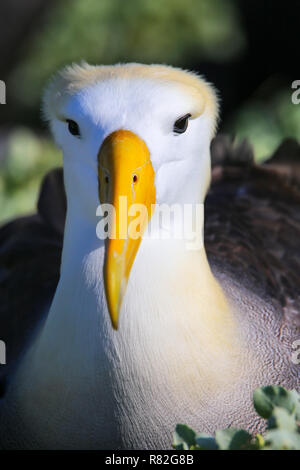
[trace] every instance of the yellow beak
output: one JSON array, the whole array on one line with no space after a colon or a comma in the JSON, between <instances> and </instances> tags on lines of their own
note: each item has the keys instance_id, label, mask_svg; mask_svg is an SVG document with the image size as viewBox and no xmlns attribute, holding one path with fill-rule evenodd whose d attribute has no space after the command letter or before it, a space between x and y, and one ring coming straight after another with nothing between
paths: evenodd
<instances>
[{"instance_id":1,"label":"yellow beak","mask_svg":"<svg viewBox=\"0 0 300 470\"><path fill-rule=\"evenodd\" d=\"M155 203L154 171L150 159L150 153L144 141L135 134L127 130L118 130L109 135L104 141L99 151L98 158L99 194L100 204L112 204L115 210L114 215L109 225L104 266L104 280L107 303L113 327L117 330L119 313L133 263L143 234L152 215L152 207Z\"/></svg>"}]
</instances>

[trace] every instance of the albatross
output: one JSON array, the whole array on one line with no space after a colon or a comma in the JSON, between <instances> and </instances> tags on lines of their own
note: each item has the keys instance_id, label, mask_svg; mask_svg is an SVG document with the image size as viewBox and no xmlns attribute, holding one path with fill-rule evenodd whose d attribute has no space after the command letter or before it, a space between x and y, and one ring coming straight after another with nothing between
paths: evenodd
<instances>
[{"instance_id":1,"label":"albatross","mask_svg":"<svg viewBox=\"0 0 300 470\"><path fill-rule=\"evenodd\" d=\"M44 113L57 144L63 151L63 175L59 169L47 176L42 186L37 215L16 220L0 229L1 289L5 294L0 317L0 339L7 339L8 364L2 373L0 408L0 447L35 449L169 449L176 423L185 423L199 430L211 433L219 428L244 426L251 432L262 430L263 424L253 410L251 397L257 386L277 383L290 388L299 388L299 367L291 361L292 343L299 338L299 259L297 252L299 236L299 187L278 163L258 167L252 162L248 148L240 148L240 161L232 156L232 145L221 139L214 141L214 183L211 189L211 142L215 133L218 114L218 101L214 87L195 73L164 65L120 64L113 66L92 66L85 63L64 68L52 79L44 95ZM201 243L191 248L191 232L177 237L183 219L165 221L155 215L161 206L202 207L208 192L204 216L200 210L196 229ZM110 219L110 235L120 229L120 220L125 221L125 237L99 237L100 203L113 206L115 218ZM123 213L121 197L126 197L129 208L133 203L146 208L148 216L139 218L139 236L134 236L127 230L130 217ZM192 223L192 213L187 211L187 221Z\"/></svg>"}]
</instances>

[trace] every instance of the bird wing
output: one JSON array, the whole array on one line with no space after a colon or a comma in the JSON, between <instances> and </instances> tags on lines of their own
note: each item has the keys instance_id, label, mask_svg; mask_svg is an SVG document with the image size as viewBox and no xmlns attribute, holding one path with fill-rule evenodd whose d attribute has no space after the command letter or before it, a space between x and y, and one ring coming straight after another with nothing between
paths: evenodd
<instances>
[{"instance_id":1,"label":"bird wing","mask_svg":"<svg viewBox=\"0 0 300 470\"><path fill-rule=\"evenodd\" d=\"M273 304L281 317L282 325L287 324L298 329L300 325L300 198L300 146L297 141L290 139L285 140L267 163L259 165L255 163L251 146L245 141L237 145L227 136L218 136L212 143L212 184L205 203L205 245L210 263L245 284L256 293Z\"/></svg>"},{"instance_id":2,"label":"bird wing","mask_svg":"<svg viewBox=\"0 0 300 470\"><path fill-rule=\"evenodd\" d=\"M0 394L4 392L6 380L18 357L30 340L45 317L57 286L59 275L66 205L62 169L56 169L47 174L42 183L39 197L37 214L19 218L8 223L0 229L0 339L6 343L6 365L0 365Z\"/></svg>"}]
</instances>

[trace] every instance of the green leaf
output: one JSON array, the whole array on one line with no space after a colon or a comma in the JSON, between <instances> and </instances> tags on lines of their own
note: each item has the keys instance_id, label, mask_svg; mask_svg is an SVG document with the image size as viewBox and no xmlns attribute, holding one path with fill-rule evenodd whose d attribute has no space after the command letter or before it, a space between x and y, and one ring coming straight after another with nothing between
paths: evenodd
<instances>
[{"instance_id":1,"label":"green leaf","mask_svg":"<svg viewBox=\"0 0 300 470\"><path fill-rule=\"evenodd\" d=\"M278 428L286 430L290 432L294 432L297 431L297 426L294 414L290 414L287 410L283 408L275 407L273 410L272 416L269 418L268 423L268 428L269 430Z\"/></svg>"},{"instance_id":2,"label":"green leaf","mask_svg":"<svg viewBox=\"0 0 300 470\"><path fill-rule=\"evenodd\" d=\"M191 446L196 446L196 433L194 430L187 426L182 424L177 424L175 432L173 438L173 443L172 445L175 449L180 450L189 450Z\"/></svg>"},{"instance_id":3,"label":"green leaf","mask_svg":"<svg viewBox=\"0 0 300 470\"><path fill-rule=\"evenodd\" d=\"M196 436L196 438L197 450L217 450L218 448L218 446L215 439L211 436L208 435L204 433L201 433Z\"/></svg>"},{"instance_id":4,"label":"green leaf","mask_svg":"<svg viewBox=\"0 0 300 470\"><path fill-rule=\"evenodd\" d=\"M265 443L265 441L262 435L261 434L257 434L255 437L255 441L253 445L254 448L257 449L262 449L264 447Z\"/></svg>"},{"instance_id":5,"label":"green leaf","mask_svg":"<svg viewBox=\"0 0 300 470\"><path fill-rule=\"evenodd\" d=\"M291 432L286 430L277 429L273 430L267 432L265 437L266 449L279 450L300 450L300 434L295 432Z\"/></svg>"},{"instance_id":6,"label":"green leaf","mask_svg":"<svg viewBox=\"0 0 300 470\"><path fill-rule=\"evenodd\" d=\"M221 450L234 450L247 449L250 444L252 437L247 431L239 429L232 428L228 428L228 429L216 431L216 441L218 445Z\"/></svg>"},{"instance_id":7,"label":"green leaf","mask_svg":"<svg viewBox=\"0 0 300 470\"><path fill-rule=\"evenodd\" d=\"M266 419L270 418L272 414L275 407L279 407L285 409L291 414L295 412L297 416L300 412L299 394L294 391L288 391L280 386L265 386L259 388L255 390L253 397L254 402L254 406L256 410L259 415Z\"/></svg>"},{"instance_id":8,"label":"green leaf","mask_svg":"<svg viewBox=\"0 0 300 470\"><path fill-rule=\"evenodd\" d=\"M257 434L254 438L246 431L241 429L230 428L216 431L215 438L204 433L196 434L194 430L185 425L181 424L177 425L173 443L174 448L180 450L251 450L265 449L288 450L300 450L300 428L297 422L300 418L300 395L295 390L289 391L280 386L265 386L257 389L254 393L254 405L257 412L263 417L268 419L268 425L266 435Z\"/></svg>"}]
</instances>

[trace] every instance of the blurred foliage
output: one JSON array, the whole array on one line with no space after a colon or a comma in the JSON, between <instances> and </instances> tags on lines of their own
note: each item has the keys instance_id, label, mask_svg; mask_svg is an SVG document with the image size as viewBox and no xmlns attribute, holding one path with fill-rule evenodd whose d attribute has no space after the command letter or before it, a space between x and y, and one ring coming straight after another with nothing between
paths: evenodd
<instances>
[{"instance_id":1,"label":"blurred foliage","mask_svg":"<svg viewBox=\"0 0 300 470\"><path fill-rule=\"evenodd\" d=\"M1 162L0 185L0 220L6 220L19 213L25 214L35 211L37 196L42 176L50 169L56 166L61 166L62 162L61 152L55 146L48 138L38 136L26 128L21 128L13 131L9 136L6 145L7 149L5 153L5 158Z\"/></svg>"},{"instance_id":2,"label":"blurred foliage","mask_svg":"<svg viewBox=\"0 0 300 470\"><path fill-rule=\"evenodd\" d=\"M24 59L14 73L13 81L14 91L19 100L28 106L37 106L42 88L51 75L59 68L68 63L84 60L91 63L111 64L121 61L128 62L132 61L148 63L154 62L180 65L203 59L223 60L231 57L243 49L244 38L233 2L221 0L147 0L84 0L68 0L63 2L59 2L49 15L47 23L32 40L23 54Z\"/></svg>"},{"instance_id":3,"label":"blurred foliage","mask_svg":"<svg viewBox=\"0 0 300 470\"><path fill-rule=\"evenodd\" d=\"M253 403L256 411L262 418L267 419L267 430L264 436L258 434L254 437L243 429L229 428L222 430L217 430L214 437L208 435L204 433L197 434L194 430L185 425L180 424L176 426L173 441L173 448L180 450L300 450L300 395L295 390L289 391L280 386L265 386L259 388L254 392L253 399Z\"/></svg>"},{"instance_id":4,"label":"blurred foliage","mask_svg":"<svg viewBox=\"0 0 300 470\"><path fill-rule=\"evenodd\" d=\"M285 137L293 137L299 139L300 133L300 105L293 104L291 100L292 90L286 89L278 92L268 100L261 100L253 99L246 103L242 109L238 110L232 120L226 126L226 131L236 135L240 138L247 138L253 145L256 158L259 162L272 155L276 149Z\"/></svg>"}]
</instances>

